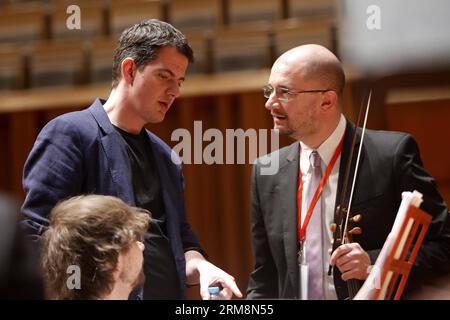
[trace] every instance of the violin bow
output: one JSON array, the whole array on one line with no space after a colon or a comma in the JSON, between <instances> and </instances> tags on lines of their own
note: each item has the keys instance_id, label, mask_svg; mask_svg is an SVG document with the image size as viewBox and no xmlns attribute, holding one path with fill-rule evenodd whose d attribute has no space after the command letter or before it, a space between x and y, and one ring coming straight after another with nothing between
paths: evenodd
<instances>
[{"instance_id":1,"label":"violin bow","mask_svg":"<svg viewBox=\"0 0 450 320\"><path fill-rule=\"evenodd\" d=\"M342 244L349 243L351 242L350 234L359 234L363 231L358 227L348 230L349 220L357 222L361 219L360 215L350 217L350 209L354 191L356 179L358 171L363 144L370 105L372 93L370 89L366 106L362 101L359 112L354 134L352 139L352 143L344 177L343 186L341 196L341 200L339 204L336 208L336 220L339 222L331 224L331 230L334 234L332 251L333 251ZM350 193L348 196L348 189L357 139L357 133L361 123L363 113L364 115L360 143L359 145ZM352 279L347 281L349 296L350 300L356 295L359 289L358 280ZM330 264L328 272L328 276L332 274L332 267Z\"/></svg>"}]
</instances>

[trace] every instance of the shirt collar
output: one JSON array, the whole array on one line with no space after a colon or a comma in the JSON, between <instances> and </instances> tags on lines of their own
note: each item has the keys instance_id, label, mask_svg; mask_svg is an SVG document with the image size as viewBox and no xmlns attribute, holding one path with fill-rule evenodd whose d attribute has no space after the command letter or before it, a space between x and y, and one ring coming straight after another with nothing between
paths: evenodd
<instances>
[{"instance_id":1,"label":"shirt collar","mask_svg":"<svg viewBox=\"0 0 450 320\"><path fill-rule=\"evenodd\" d=\"M345 132L346 125L346 121L345 117L341 114L340 120L337 126L331 135L316 149L319 154L323 164L327 167L341 139ZM314 149L312 149L300 141L300 145L302 152L300 161L301 167L302 172L307 172L310 166L309 161L309 157L311 153Z\"/></svg>"}]
</instances>

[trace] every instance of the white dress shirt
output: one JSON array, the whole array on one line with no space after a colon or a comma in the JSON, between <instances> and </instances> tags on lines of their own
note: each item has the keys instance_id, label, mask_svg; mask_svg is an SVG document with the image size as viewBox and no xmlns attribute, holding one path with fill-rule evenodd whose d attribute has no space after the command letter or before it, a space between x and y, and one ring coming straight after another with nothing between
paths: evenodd
<instances>
[{"instance_id":1,"label":"white dress shirt","mask_svg":"<svg viewBox=\"0 0 450 320\"><path fill-rule=\"evenodd\" d=\"M338 299L334 287L333 277L327 275L330 258L328 252L332 247L331 243L333 235L329 227L333 222L334 216L334 212L341 156L339 155L336 162L324 187L319 202L321 199L325 213L324 217L325 219L323 227L324 261L324 268L325 272L323 281L324 285L324 293L325 299L329 300ZM346 126L346 121L345 116L341 115L340 121L332 134L316 149L320 156L321 160L322 173L325 174L325 171L332 158L335 151L345 132ZM301 222L302 220L302 226L308 209L309 203L305 203L306 195L306 191L308 190L311 177L311 166L309 160L310 155L313 150L302 142L300 141L301 152L300 163L300 168L302 175L302 180L303 184ZM321 205L318 201L317 205Z\"/></svg>"}]
</instances>

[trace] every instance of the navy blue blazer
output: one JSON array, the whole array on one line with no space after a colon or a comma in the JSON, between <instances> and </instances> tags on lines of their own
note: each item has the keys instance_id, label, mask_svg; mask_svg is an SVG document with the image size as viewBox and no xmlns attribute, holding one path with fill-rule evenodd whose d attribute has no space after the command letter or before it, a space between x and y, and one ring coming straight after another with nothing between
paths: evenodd
<instances>
[{"instance_id":1,"label":"navy blue blazer","mask_svg":"<svg viewBox=\"0 0 450 320\"><path fill-rule=\"evenodd\" d=\"M135 203L131 181L129 160L125 152L121 147L119 135L112 125L103 107L102 101L98 98L88 109L65 114L50 121L40 132L25 164L23 181L26 197L22 210L27 219L22 223L33 236L39 238L45 228L49 223L49 212L61 200L80 194L99 194L116 196L133 207ZM167 232L174 256L179 278L181 296L185 297L186 277L184 251L191 248L202 249L186 218L184 200L184 179L182 174L181 161L174 163L173 159L179 159L169 146L155 135L147 130L152 146L158 172L160 177L165 208Z\"/></svg>"}]
</instances>

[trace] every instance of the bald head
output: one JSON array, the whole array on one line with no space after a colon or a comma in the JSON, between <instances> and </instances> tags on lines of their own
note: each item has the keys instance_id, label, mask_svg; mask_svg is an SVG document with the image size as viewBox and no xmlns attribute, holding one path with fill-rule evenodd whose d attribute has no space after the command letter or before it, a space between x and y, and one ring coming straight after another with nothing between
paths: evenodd
<instances>
[{"instance_id":1,"label":"bald head","mask_svg":"<svg viewBox=\"0 0 450 320\"><path fill-rule=\"evenodd\" d=\"M276 66L283 65L291 69L292 72L300 76L304 81L311 82L325 89L333 89L341 96L345 82L345 75L341 63L335 55L329 50L323 46L312 44L307 44L293 48L282 54L275 62L274 67Z\"/></svg>"}]
</instances>

